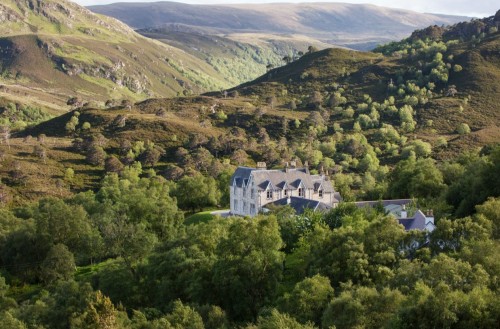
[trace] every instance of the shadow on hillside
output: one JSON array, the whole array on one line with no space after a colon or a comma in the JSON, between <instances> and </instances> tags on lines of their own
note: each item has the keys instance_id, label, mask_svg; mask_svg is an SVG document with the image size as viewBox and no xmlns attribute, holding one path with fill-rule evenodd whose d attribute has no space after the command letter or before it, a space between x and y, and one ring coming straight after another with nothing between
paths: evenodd
<instances>
[{"instance_id":1,"label":"shadow on hillside","mask_svg":"<svg viewBox=\"0 0 500 329\"><path fill-rule=\"evenodd\" d=\"M81 165L88 165L84 159L63 159L65 160L61 160L60 163L66 164Z\"/></svg>"}]
</instances>

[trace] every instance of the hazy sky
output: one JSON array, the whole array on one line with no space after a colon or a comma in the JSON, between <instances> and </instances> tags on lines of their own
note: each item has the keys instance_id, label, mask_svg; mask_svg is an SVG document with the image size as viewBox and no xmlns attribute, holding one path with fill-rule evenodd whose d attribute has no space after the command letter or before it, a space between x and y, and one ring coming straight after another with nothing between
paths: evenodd
<instances>
[{"instance_id":1,"label":"hazy sky","mask_svg":"<svg viewBox=\"0 0 500 329\"><path fill-rule=\"evenodd\" d=\"M298 1L296 0L276 0L272 1L268 0L184 0L179 2L198 4L246 3L275 2L336 2L359 3L369 3L377 5L414 10L420 12L439 13L482 17L485 16L490 16L500 9L500 1L496 0L349 0L337 1L307 0ZM150 0L72 0L82 5L91 5L106 4L116 2L154 2Z\"/></svg>"}]
</instances>

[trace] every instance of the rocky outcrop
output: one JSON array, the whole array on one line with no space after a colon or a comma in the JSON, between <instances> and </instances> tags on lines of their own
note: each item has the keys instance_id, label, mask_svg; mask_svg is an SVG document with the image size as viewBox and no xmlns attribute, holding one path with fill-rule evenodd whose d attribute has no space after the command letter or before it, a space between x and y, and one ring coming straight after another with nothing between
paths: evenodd
<instances>
[{"instance_id":1,"label":"rocky outcrop","mask_svg":"<svg viewBox=\"0 0 500 329\"><path fill-rule=\"evenodd\" d=\"M429 38L429 39L438 40L442 39L447 40L455 39L458 40L469 40L474 36L478 36L482 33L487 33L491 27L499 27L500 23L500 10L493 16L481 19L476 19L466 22L462 22L449 26L439 26L435 25L413 32L409 39L412 41Z\"/></svg>"},{"instance_id":2,"label":"rocky outcrop","mask_svg":"<svg viewBox=\"0 0 500 329\"><path fill-rule=\"evenodd\" d=\"M95 28L91 28L99 26L111 31L117 32L131 36L133 32L130 28L121 22L111 18L104 20L87 9L69 1L63 0L3 0L0 6L0 23L11 22L16 23L25 22L23 29L27 32L37 32L37 29L30 22L30 15L35 15L41 17L48 22L57 26L73 29L77 22L80 25L88 25L85 27L79 27L77 30L84 34L94 36L102 32L102 30ZM3 32L0 28L0 31L7 35L11 32L15 32L7 29Z\"/></svg>"}]
</instances>

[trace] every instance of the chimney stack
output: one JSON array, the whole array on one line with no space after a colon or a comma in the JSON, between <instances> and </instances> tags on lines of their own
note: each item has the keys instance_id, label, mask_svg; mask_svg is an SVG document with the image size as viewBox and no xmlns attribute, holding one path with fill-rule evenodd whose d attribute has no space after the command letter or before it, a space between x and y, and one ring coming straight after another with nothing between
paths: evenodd
<instances>
[{"instance_id":1,"label":"chimney stack","mask_svg":"<svg viewBox=\"0 0 500 329\"><path fill-rule=\"evenodd\" d=\"M291 168L296 168L296 161L294 160L295 161L291 161L290 164Z\"/></svg>"},{"instance_id":2,"label":"chimney stack","mask_svg":"<svg viewBox=\"0 0 500 329\"><path fill-rule=\"evenodd\" d=\"M265 162L257 162L257 168L261 170L266 170L267 168L267 166Z\"/></svg>"},{"instance_id":3,"label":"chimney stack","mask_svg":"<svg viewBox=\"0 0 500 329\"><path fill-rule=\"evenodd\" d=\"M425 220L425 224L426 226L429 222L430 223L434 224L434 218L433 211L431 208L429 211L428 209Z\"/></svg>"},{"instance_id":4,"label":"chimney stack","mask_svg":"<svg viewBox=\"0 0 500 329\"><path fill-rule=\"evenodd\" d=\"M408 215L407 211L406 210L406 205L403 205L402 208L402 210L400 214L400 218L402 219L406 219Z\"/></svg>"}]
</instances>

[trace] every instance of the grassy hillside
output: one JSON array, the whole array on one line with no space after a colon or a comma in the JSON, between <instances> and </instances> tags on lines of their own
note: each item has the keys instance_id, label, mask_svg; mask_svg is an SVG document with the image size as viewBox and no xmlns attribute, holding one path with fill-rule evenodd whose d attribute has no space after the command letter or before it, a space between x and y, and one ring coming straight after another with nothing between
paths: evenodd
<instances>
[{"instance_id":1,"label":"grassy hillside","mask_svg":"<svg viewBox=\"0 0 500 329\"><path fill-rule=\"evenodd\" d=\"M195 93L208 90L217 90L225 86L229 86L222 76L206 63L179 49L142 37L124 24L114 19L95 14L69 1L59 1L27 2L15 0L10 0L0 3L0 14L5 18L0 24L0 83L8 90L22 87L28 96L36 99L40 102L51 103L54 109L59 109L69 97L78 96L84 101L95 101L104 103L108 99L128 99L136 101L152 97L161 97ZM10 94L12 101L16 101L15 96Z\"/></svg>"},{"instance_id":2,"label":"grassy hillside","mask_svg":"<svg viewBox=\"0 0 500 329\"><path fill-rule=\"evenodd\" d=\"M197 57L210 65L232 86L252 80L266 73L266 67L275 67L283 65L284 56L297 57L299 52L304 52L311 45L319 49L324 49L332 46L314 39L302 36L281 36L269 34L250 33L234 34L223 36L203 34L199 32L178 30L177 26L173 31L171 27L141 29L137 32L149 38L155 39L185 51Z\"/></svg>"}]
</instances>

